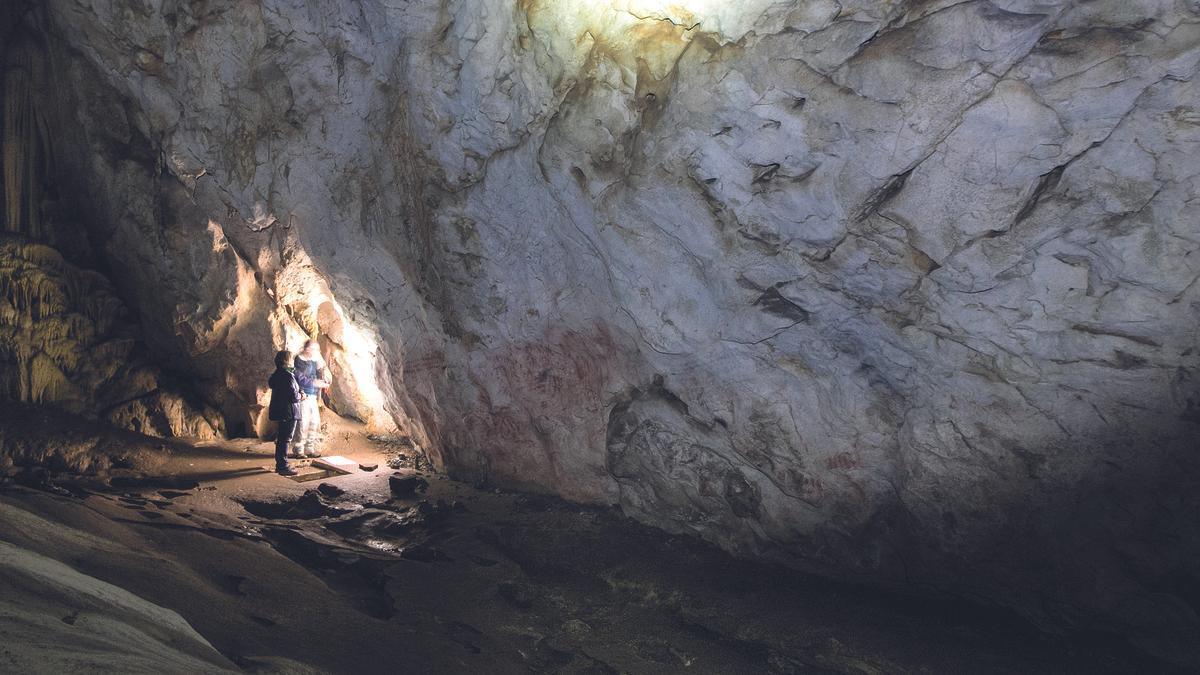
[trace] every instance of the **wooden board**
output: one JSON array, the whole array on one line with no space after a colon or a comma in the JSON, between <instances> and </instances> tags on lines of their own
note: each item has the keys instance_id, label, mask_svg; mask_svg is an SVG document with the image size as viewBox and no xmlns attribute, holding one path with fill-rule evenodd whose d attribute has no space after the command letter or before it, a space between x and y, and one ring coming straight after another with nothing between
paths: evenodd
<instances>
[{"instance_id":1,"label":"wooden board","mask_svg":"<svg viewBox=\"0 0 1200 675\"><path fill-rule=\"evenodd\" d=\"M312 466L331 471L336 471L345 474L352 473L357 467L358 463L341 456L326 456L312 459Z\"/></svg>"}]
</instances>

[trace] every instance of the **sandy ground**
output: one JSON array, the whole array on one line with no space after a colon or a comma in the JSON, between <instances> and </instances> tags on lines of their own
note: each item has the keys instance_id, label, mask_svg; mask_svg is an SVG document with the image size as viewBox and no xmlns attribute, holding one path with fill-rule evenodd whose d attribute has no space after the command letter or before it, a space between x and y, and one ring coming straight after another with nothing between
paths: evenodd
<instances>
[{"instance_id":1,"label":"sandy ground","mask_svg":"<svg viewBox=\"0 0 1200 675\"><path fill-rule=\"evenodd\" d=\"M581 507L545 497L481 490L403 464L399 471L387 467L397 448L373 441L356 424L331 417L326 452L380 468L302 483L270 473L272 444L248 440L163 446L150 475L136 467L38 489L9 484L0 489L0 540L177 613L234 668L257 672L568 673L1080 673L1168 672L1110 639L1046 636L1006 615L947 599L909 597L846 586L731 557L700 542L635 525L615 511ZM103 608L60 605L66 641ZM0 665L29 662L46 643L8 642L0 656ZM411 494L394 495L388 478L410 477Z\"/></svg>"}]
</instances>

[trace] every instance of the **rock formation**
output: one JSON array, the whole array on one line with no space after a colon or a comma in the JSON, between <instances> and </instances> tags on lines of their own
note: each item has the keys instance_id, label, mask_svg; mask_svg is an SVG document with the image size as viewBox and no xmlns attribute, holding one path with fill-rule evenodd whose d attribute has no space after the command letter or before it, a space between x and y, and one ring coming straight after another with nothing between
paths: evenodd
<instances>
[{"instance_id":1,"label":"rock formation","mask_svg":"<svg viewBox=\"0 0 1200 675\"><path fill-rule=\"evenodd\" d=\"M6 37L0 59L0 121L0 167L3 178L0 202L4 205L0 231L0 364L0 401L51 406L147 434L214 439L224 432L224 422L216 412L185 399L176 388L159 386L164 377L139 346L136 329L107 279L95 270L82 269L66 259L51 243L79 258L88 258L87 233L63 222L57 206L49 109L54 101L47 46L37 33L12 27L20 5L12 5L0 17L0 33ZM54 454L50 448L38 448L33 455ZM76 469L94 461L67 462ZM28 453L21 452L16 459L31 459Z\"/></svg>"},{"instance_id":2,"label":"rock formation","mask_svg":"<svg viewBox=\"0 0 1200 675\"><path fill-rule=\"evenodd\" d=\"M46 82L45 51L31 41L27 33L9 41L3 54L3 131L0 142L3 148L3 201L5 208L5 229L11 232L22 232L35 236L43 232L42 199L49 179L50 141L45 112L42 108L43 98L38 95Z\"/></svg>"},{"instance_id":3,"label":"rock formation","mask_svg":"<svg viewBox=\"0 0 1200 675\"><path fill-rule=\"evenodd\" d=\"M99 662L122 672L158 672L165 668L181 672L206 673L237 673L237 667L226 659L176 613L153 604L118 587L83 574L62 563L5 542L0 542L0 586L4 591L0 605L5 621L8 648L5 653L6 664L16 669L66 672L91 669Z\"/></svg>"},{"instance_id":4,"label":"rock formation","mask_svg":"<svg viewBox=\"0 0 1200 675\"><path fill-rule=\"evenodd\" d=\"M1010 605L1048 625L1119 631L1168 656L1195 659L1200 549L1196 426L1200 421L1196 324L1200 301L1200 231L1193 213L1200 184L1200 6L1189 0L802 1L500 0L181 2L170 0L50 0L32 22L46 35L57 99L47 115L64 209L88 215L88 236L157 358L187 368L237 432L256 428L271 351L319 334L340 383L330 402L338 411L411 436L453 474L620 506L630 515L669 530L694 533L737 552L894 584L934 586Z\"/></svg>"},{"instance_id":5,"label":"rock formation","mask_svg":"<svg viewBox=\"0 0 1200 675\"><path fill-rule=\"evenodd\" d=\"M119 427L154 435L214 439L223 434L223 422L217 412L186 400L178 387L160 386L164 375L150 362L135 337L124 308L103 275L71 266L54 248L14 235L0 235L0 364L0 400L52 406L86 417L103 419Z\"/></svg>"}]
</instances>

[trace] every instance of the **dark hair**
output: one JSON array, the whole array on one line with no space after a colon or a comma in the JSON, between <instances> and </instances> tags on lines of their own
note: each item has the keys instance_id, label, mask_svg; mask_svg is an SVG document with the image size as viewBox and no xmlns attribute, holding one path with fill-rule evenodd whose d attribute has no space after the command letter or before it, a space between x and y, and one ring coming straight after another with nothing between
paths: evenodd
<instances>
[{"instance_id":1,"label":"dark hair","mask_svg":"<svg viewBox=\"0 0 1200 675\"><path fill-rule=\"evenodd\" d=\"M291 365L293 358L292 352L285 350L277 352L274 361L277 368L285 368Z\"/></svg>"},{"instance_id":2,"label":"dark hair","mask_svg":"<svg viewBox=\"0 0 1200 675\"><path fill-rule=\"evenodd\" d=\"M309 338L311 339L306 340L303 346L303 348L307 348L311 345L315 345L319 346L319 342L315 339Z\"/></svg>"}]
</instances>

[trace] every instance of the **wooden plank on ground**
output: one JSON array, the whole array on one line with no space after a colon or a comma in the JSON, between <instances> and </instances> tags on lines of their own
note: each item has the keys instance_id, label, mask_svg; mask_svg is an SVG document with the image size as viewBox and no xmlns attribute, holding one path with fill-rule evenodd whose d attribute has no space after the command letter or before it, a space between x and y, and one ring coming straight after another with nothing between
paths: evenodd
<instances>
[{"instance_id":1,"label":"wooden plank on ground","mask_svg":"<svg viewBox=\"0 0 1200 675\"><path fill-rule=\"evenodd\" d=\"M346 474L350 473L357 467L357 463L342 456L330 456L312 459L313 466L328 470Z\"/></svg>"}]
</instances>

